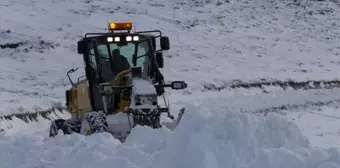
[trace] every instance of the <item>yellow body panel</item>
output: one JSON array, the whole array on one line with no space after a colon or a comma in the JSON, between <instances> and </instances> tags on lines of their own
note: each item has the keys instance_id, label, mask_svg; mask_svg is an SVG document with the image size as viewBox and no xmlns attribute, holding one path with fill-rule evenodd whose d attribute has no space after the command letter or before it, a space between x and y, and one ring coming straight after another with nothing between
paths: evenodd
<instances>
[{"instance_id":1,"label":"yellow body panel","mask_svg":"<svg viewBox=\"0 0 340 168\"><path fill-rule=\"evenodd\" d=\"M69 92L69 97L70 97L68 109L71 113L72 115L73 118L75 116L73 116L74 114L72 112L76 111L77 107L76 99L77 95L77 92L76 87L75 89L74 87L70 89Z\"/></svg>"},{"instance_id":2,"label":"yellow body panel","mask_svg":"<svg viewBox=\"0 0 340 168\"><path fill-rule=\"evenodd\" d=\"M120 107L119 111L124 112L125 107L129 108L130 106L130 100L125 100L121 99L120 103Z\"/></svg>"},{"instance_id":3,"label":"yellow body panel","mask_svg":"<svg viewBox=\"0 0 340 168\"><path fill-rule=\"evenodd\" d=\"M91 111L92 107L91 106L91 102L89 96L88 88L89 88L88 80L85 79L75 84L69 91L69 96L68 109L70 112L72 116L72 118L76 118L81 120L87 112ZM110 82L112 84L118 86L122 86L126 85L125 81L123 81L121 77L124 76L130 72L130 70L126 70L119 73L114 80ZM129 108L130 106L130 98L126 99L121 98L120 101L120 106L119 110L120 112L124 112L125 108Z\"/></svg>"},{"instance_id":4,"label":"yellow body panel","mask_svg":"<svg viewBox=\"0 0 340 168\"><path fill-rule=\"evenodd\" d=\"M87 80L83 80L83 81L77 84L77 95L78 113L78 118L84 118L82 117L86 114L85 113L91 110L91 101L90 103L88 88L89 88Z\"/></svg>"},{"instance_id":5,"label":"yellow body panel","mask_svg":"<svg viewBox=\"0 0 340 168\"><path fill-rule=\"evenodd\" d=\"M69 96L70 97L69 102L69 110L73 118L82 119L85 114L91 110L91 105L88 92L88 82L87 80L83 80L83 81L78 82L75 86L70 89Z\"/></svg>"}]
</instances>

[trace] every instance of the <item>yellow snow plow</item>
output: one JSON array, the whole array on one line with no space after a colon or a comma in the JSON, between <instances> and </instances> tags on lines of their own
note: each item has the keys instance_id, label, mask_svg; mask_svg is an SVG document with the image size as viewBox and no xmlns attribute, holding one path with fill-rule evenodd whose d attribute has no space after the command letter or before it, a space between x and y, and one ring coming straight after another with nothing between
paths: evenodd
<instances>
[{"instance_id":1,"label":"yellow snow plow","mask_svg":"<svg viewBox=\"0 0 340 168\"><path fill-rule=\"evenodd\" d=\"M168 84L164 83L164 78L159 69L164 67L163 51L170 49L169 37L162 36L162 32L158 30L131 32L132 27L132 23L108 23L108 32L104 33L87 33L78 43L78 54L82 54L84 62L86 78L75 83L70 79L70 74L78 69L71 69L67 74L72 86L69 90L66 90L66 104L68 111L72 114L72 118L65 120L60 118L51 122L49 137L55 137L60 129L65 134L78 133L86 135L102 132L110 132L114 137L123 141L129 134L132 128L138 125L148 126L155 129L165 126L173 130L177 126L184 112L184 108L181 109L176 118L170 114L169 105L164 95L166 86L173 89L185 89L188 85L183 81L174 81ZM172 122L168 123L161 123L160 118L162 113L166 113ZM164 104L162 108L158 100L159 96L164 100Z\"/></svg>"}]
</instances>

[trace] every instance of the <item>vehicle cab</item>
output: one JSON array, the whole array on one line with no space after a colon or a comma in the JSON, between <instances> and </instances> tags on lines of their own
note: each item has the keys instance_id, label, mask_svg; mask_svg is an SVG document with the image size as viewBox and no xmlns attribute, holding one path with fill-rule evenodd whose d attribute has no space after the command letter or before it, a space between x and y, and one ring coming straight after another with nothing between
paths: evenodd
<instances>
[{"instance_id":1,"label":"vehicle cab","mask_svg":"<svg viewBox=\"0 0 340 168\"><path fill-rule=\"evenodd\" d=\"M104 106L101 93L98 87L101 83L110 83L120 71L115 70L117 66L114 61L115 59L112 51L119 50L121 55L126 59L130 67L135 69L139 69L143 77L150 77L155 79L155 83L161 83L163 80L162 74L160 74L159 68L163 68L164 64L163 59L163 50L170 50L169 38L162 35L161 31L157 30L135 32L131 32L133 25L129 22L125 23L108 23L108 32L104 33L86 33L84 37L78 43L78 54L82 54L83 56L85 66L86 80L88 84L88 98L92 107L87 107L87 110L96 111L104 109ZM160 91L159 96L164 92ZM155 45L157 41L159 45Z\"/></svg>"}]
</instances>

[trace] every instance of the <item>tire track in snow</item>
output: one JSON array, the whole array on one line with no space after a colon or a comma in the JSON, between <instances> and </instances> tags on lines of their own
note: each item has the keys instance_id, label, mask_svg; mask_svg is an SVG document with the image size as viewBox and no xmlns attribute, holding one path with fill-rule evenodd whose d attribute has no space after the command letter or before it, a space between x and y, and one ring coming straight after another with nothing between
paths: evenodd
<instances>
[{"instance_id":1,"label":"tire track in snow","mask_svg":"<svg viewBox=\"0 0 340 168\"><path fill-rule=\"evenodd\" d=\"M340 88L340 80L327 80L329 81L324 80L316 81L317 80L301 81L282 81L278 80L270 81L262 81L250 82L246 82L239 80L233 80L235 81L227 82L223 82L222 85L218 86L215 84L207 84L203 85L203 92L207 91L214 90L220 91L226 89L230 89L243 88L247 89L258 88L263 89L265 93L266 92L264 87L274 86L275 87L279 87L283 89L284 90L288 90L286 89L291 88L295 90L300 90L300 89L304 90L313 89L329 89Z\"/></svg>"},{"instance_id":2,"label":"tire track in snow","mask_svg":"<svg viewBox=\"0 0 340 168\"><path fill-rule=\"evenodd\" d=\"M289 111L301 109L306 109L312 107L317 107L333 105L337 103L340 103L340 99L333 99L335 100L321 101L317 102L309 101L303 104L290 104L279 106L268 108L257 110L253 111L253 113L257 113L264 114L265 116L269 113L282 113L279 111L283 111L284 110ZM335 119L339 119L340 121L340 117L336 116L327 115L314 112L305 112L312 114Z\"/></svg>"}]
</instances>

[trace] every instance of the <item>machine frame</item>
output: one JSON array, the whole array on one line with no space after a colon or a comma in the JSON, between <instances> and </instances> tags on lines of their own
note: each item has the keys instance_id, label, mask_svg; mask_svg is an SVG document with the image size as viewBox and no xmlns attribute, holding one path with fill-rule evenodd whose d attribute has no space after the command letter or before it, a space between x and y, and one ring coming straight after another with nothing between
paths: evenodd
<instances>
[{"instance_id":1,"label":"machine frame","mask_svg":"<svg viewBox=\"0 0 340 168\"><path fill-rule=\"evenodd\" d=\"M72 69L66 73L72 86L72 87L65 92L66 100L66 105L72 117L68 120L59 119L52 122L50 130L50 136L55 136L58 129L62 129L65 134L70 134L74 132L81 133L88 135L100 131L106 131L109 125L106 116L114 116L106 101L109 96L114 96L114 94L123 90L131 90L133 88L132 81L141 80L147 83L147 85L152 86L156 92L149 95L130 94L127 98L135 103L128 102L128 106L124 104L123 100L120 100L120 105L119 112L130 114L130 112L133 116L134 125L145 125L154 128L160 128L160 114L164 113L177 124L184 112L184 107L180 111L178 120L174 120L174 117L170 114L169 103L165 98L164 93L164 88L169 87L174 90L187 88L187 84L183 81L174 81L167 85L159 69L164 67L163 51L170 50L170 44L168 36L162 36L162 32L158 30L131 32L132 27L132 23L110 23L108 26L110 32L102 33L86 33L82 39L77 44L77 52L82 55L85 67L85 75L78 78L77 83L71 80L70 74L78 69ZM135 50L131 60L133 65L129 71L131 75L130 85L119 86L113 85L111 81L105 80L102 74L103 70L101 66L93 66L97 68L95 70L92 65L93 63L90 58L90 42L93 48L96 63L98 63L99 53L97 47L97 42L105 43L108 51L108 57L112 60L112 55L110 45L113 41L118 46L123 46L129 43L140 44L146 41L148 48L148 52L142 55L137 55L138 51L138 45L135 45ZM137 59L145 56L144 72L141 67L136 67ZM165 107L159 107L157 97L161 95L164 101ZM150 107L146 107L139 102L137 104L137 99L144 99L140 102L149 103ZM159 38L160 47L157 49L156 41ZM115 81L118 76L126 72L120 72L114 79ZM93 126L92 123L97 123L97 126ZM111 62L111 70L113 70L113 65ZM99 130L98 127L104 127ZM86 78L81 80L84 76Z\"/></svg>"}]
</instances>

